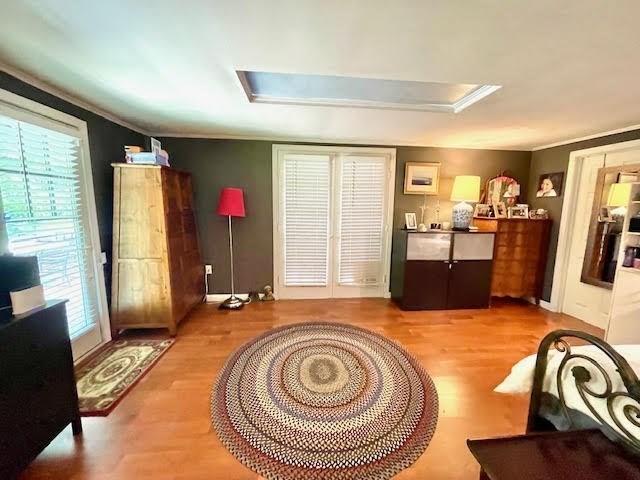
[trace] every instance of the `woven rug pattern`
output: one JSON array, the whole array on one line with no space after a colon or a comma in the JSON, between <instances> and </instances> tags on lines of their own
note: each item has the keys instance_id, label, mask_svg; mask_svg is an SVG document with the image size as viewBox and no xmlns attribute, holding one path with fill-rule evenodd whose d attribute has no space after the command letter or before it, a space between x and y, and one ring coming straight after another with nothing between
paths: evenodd
<instances>
[{"instance_id":1,"label":"woven rug pattern","mask_svg":"<svg viewBox=\"0 0 640 480\"><path fill-rule=\"evenodd\" d=\"M114 341L109 344L95 356L76 370L76 379L81 416L106 416L139 380L143 377L175 341L171 339L128 339Z\"/></svg>"},{"instance_id":2,"label":"woven rug pattern","mask_svg":"<svg viewBox=\"0 0 640 480\"><path fill-rule=\"evenodd\" d=\"M397 344L376 333L348 325L332 323L305 323L271 330L241 347L227 361L218 378L211 397L212 421L220 439L229 451L245 465L268 479L387 479L415 462L426 448L435 431L438 413L438 399L434 384L415 358Z\"/></svg>"}]
</instances>

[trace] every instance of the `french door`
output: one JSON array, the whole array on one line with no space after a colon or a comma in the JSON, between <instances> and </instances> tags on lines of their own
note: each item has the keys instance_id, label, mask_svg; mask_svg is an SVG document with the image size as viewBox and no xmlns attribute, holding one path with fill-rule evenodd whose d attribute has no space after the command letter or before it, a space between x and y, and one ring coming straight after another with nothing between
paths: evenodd
<instances>
[{"instance_id":1,"label":"french door","mask_svg":"<svg viewBox=\"0 0 640 480\"><path fill-rule=\"evenodd\" d=\"M388 295L395 164L395 149L320 147L275 145L273 155L274 218L274 265L276 293L280 298L382 297Z\"/></svg>"},{"instance_id":2,"label":"french door","mask_svg":"<svg viewBox=\"0 0 640 480\"><path fill-rule=\"evenodd\" d=\"M4 248L14 255L37 256L41 280L47 300L62 299L67 300L66 311L74 358L81 357L108 339L108 317L100 252L85 124L79 120L0 90L0 229L6 244Z\"/></svg>"}]
</instances>

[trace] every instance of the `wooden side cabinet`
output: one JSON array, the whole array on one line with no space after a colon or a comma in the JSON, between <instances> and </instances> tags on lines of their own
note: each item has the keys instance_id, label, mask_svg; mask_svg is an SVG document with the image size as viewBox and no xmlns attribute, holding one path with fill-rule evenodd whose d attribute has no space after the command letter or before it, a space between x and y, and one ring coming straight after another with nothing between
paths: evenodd
<instances>
[{"instance_id":1,"label":"wooden side cabinet","mask_svg":"<svg viewBox=\"0 0 640 480\"><path fill-rule=\"evenodd\" d=\"M404 242L397 245L396 260L392 277L392 296L401 308L407 310L431 310L448 309L487 308L490 303L490 292L494 238L493 233L444 232L407 232L397 241Z\"/></svg>"},{"instance_id":2,"label":"wooden side cabinet","mask_svg":"<svg viewBox=\"0 0 640 480\"><path fill-rule=\"evenodd\" d=\"M474 218L474 223L480 231L495 232L496 236L495 258L491 286L491 295L499 297L532 298L539 302L541 297L549 245L551 220Z\"/></svg>"},{"instance_id":3,"label":"wooden side cabinet","mask_svg":"<svg viewBox=\"0 0 640 480\"><path fill-rule=\"evenodd\" d=\"M114 165L114 210L112 288L112 329L117 330L131 328L168 328L171 335L175 335L178 324L194 306L201 302L204 296L204 268L200 256L193 204L191 179L190 174L169 168L152 165L136 165L119 163Z\"/></svg>"}]
</instances>

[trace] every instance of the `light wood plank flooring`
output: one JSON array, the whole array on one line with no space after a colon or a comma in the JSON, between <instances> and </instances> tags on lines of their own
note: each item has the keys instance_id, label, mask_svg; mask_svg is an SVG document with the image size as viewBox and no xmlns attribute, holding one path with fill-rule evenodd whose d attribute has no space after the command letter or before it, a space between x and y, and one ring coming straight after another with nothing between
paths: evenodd
<instances>
[{"instance_id":1,"label":"light wood plank flooring","mask_svg":"<svg viewBox=\"0 0 640 480\"><path fill-rule=\"evenodd\" d=\"M492 392L493 387L508 373L512 364L522 357L535 352L539 341L546 333L559 328L577 328L602 336L602 331L564 315L551 313L531 305L499 301L487 310L424 312L403 312L387 299L363 299L359 300L306 300L251 304L238 312L221 312L213 305L202 305L180 326L176 344L107 418L83 418L84 435L74 440L69 427L36 459L22 477L26 480L81 480L141 480L256 479L260 477L244 467L222 447L211 427L209 417L209 397L213 382L226 357L243 343L264 331L279 325L315 320L345 322L371 329L401 343L420 360L436 384L440 399L440 418L436 433L428 449L414 465L398 475L397 479L478 479L478 468L466 447L465 439L523 433L529 398L503 396Z\"/></svg>"}]
</instances>

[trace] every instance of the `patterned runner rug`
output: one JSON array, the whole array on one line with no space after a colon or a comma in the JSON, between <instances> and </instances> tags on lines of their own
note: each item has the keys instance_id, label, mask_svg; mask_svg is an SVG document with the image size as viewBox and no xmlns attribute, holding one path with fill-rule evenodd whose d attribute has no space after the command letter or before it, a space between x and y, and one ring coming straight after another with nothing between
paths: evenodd
<instances>
[{"instance_id":1,"label":"patterned runner rug","mask_svg":"<svg viewBox=\"0 0 640 480\"><path fill-rule=\"evenodd\" d=\"M139 340L132 339L128 340L118 340L111 343L93 358L76 370L76 377L79 402L81 416L105 416L109 414L129 391L151 368L156 362L174 343L173 339L157 340L151 339Z\"/></svg>"},{"instance_id":2,"label":"patterned runner rug","mask_svg":"<svg viewBox=\"0 0 640 480\"><path fill-rule=\"evenodd\" d=\"M418 361L397 344L376 333L348 325L328 323L306 323L271 330L244 345L228 359L219 376L211 397L212 421L221 441L234 456L249 468L268 479L326 480L349 479L387 479L414 463L425 450L435 431L438 413L438 400L435 386Z\"/></svg>"}]
</instances>

